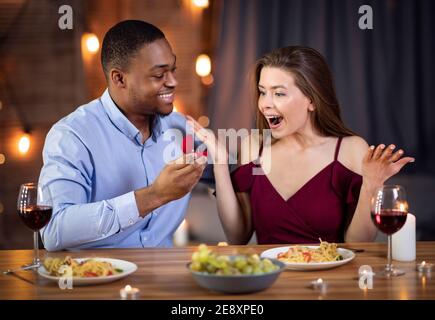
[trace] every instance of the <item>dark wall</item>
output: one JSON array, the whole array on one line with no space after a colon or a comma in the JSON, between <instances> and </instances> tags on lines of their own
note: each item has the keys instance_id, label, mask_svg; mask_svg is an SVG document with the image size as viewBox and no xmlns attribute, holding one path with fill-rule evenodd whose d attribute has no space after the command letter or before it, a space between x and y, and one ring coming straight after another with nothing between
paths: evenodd
<instances>
[{"instance_id":1,"label":"dark wall","mask_svg":"<svg viewBox=\"0 0 435 320\"><path fill-rule=\"evenodd\" d=\"M435 99L435 1L428 0L227 0L221 2L221 16L219 34L219 45L215 53L215 85L211 94L209 113L213 128L250 128L254 126L255 102L250 99L250 89L247 85L248 75L255 61L265 53L279 47L294 45L303 45L315 48L324 55L334 74L337 93L341 106L343 118L348 126L366 139L369 144L394 143L416 158L416 162L406 167L397 178L411 191L410 207L418 209L417 222L421 238L435 238L435 210L432 202L435 195L435 109L432 104ZM360 30L358 22L362 15L358 11L361 5L370 5L373 10L373 29Z\"/></svg>"}]
</instances>

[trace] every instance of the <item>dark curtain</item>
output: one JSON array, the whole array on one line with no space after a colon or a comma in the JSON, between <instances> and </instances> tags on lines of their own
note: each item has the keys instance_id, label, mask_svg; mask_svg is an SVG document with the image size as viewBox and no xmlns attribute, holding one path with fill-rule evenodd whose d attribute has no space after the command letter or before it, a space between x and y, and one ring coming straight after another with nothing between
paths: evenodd
<instances>
[{"instance_id":1,"label":"dark curtain","mask_svg":"<svg viewBox=\"0 0 435 320\"><path fill-rule=\"evenodd\" d=\"M435 108L431 105L435 99L434 75L435 39L435 1L431 0L351 0L218 0L220 7L220 20L218 44L214 59L215 84L209 96L209 113L212 128L250 128L254 126L255 103L251 100L247 77L256 59L275 48L291 45L306 45L319 50L326 58L334 74L337 93L346 124L372 144L383 143L395 143L417 158L416 163L406 168L407 172L426 172L435 173ZM361 5L370 5L373 10L373 30L361 30L357 24L361 15L357 12Z\"/></svg>"}]
</instances>

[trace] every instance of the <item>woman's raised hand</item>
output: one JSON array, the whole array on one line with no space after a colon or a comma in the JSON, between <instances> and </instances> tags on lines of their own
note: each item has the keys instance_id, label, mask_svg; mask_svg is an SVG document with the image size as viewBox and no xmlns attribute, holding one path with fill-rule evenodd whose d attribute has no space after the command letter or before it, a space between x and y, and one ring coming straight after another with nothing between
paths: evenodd
<instances>
[{"instance_id":1,"label":"woman's raised hand","mask_svg":"<svg viewBox=\"0 0 435 320\"><path fill-rule=\"evenodd\" d=\"M372 145L367 152L363 160L362 169L362 174L366 183L373 187L377 187L383 185L385 181L400 171L407 163L416 161L411 157L403 157L404 151L400 149L394 153L396 146L392 144L387 147L383 144L381 144L376 147Z\"/></svg>"},{"instance_id":2,"label":"woman's raised hand","mask_svg":"<svg viewBox=\"0 0 435 320\"><path fill-rule=\"evenodd\" d=\"M190 116L186 116L188 124L194 129L195 136L200 140L206 145L208 154L211 158L214 164L228 164L228 154L225 143L221 143L215 136L212 130L203 127L195 120Z\"/></svg>"}]
</instances>

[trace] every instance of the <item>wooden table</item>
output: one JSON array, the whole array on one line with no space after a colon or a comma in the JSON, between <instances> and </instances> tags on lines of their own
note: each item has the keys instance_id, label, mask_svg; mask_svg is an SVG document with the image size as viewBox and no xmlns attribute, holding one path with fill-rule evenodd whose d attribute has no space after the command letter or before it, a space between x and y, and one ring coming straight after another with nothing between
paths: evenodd
<instances>
[{"instance_id":1,"label":"wooden table","mask_svg":"<svg viewBox=\"0 0 435 320\"><path fill-rule=\"evenodd\" d=\"M140 289L140 299L170 299L174 300L193 299L242 299L247 300L266 299L282 300L293 299L381 299L401 299L435 300L435 269L432 277L419 275L416 269L416 263L424 260L435 264L435 242L418 242L417 247L417 260L413 262L393 262L407 273L403 276L391 279L374 279L373 289L360 289L358 283L358 270L361 265L370 265L376 272L386 264L386 245L378 243L360 243L344 244L340 247L362 248L366 250L362 253L357 253L355 259L346 265L330 270L305 272L297 271L284 271L269 289L257 293L241 295L227 295L208 291L198 286L185 267L196 247L164 249L159 248L94 250L72 252L40 253L45 256L62 257L68 254L74 257L109 257L131 261L138 265L138 270L130 276L112 283L85 287L75 287L71 290L61 290L57 284L42 278L32 271L19 272L12 275L0 275L0 300L21 299L120 299L119 290L128 284ZM17 267L31 261L33 252L29 250L0 250L0 270ZM322 294L308 287L309 282L321 277L329 284L326 293ZM238 249L246 249L246 246L229 246L227 247L210 247L221 253L232 254ZM275 246L248 246L258 253Z\"/></svg>"}]
</instances>

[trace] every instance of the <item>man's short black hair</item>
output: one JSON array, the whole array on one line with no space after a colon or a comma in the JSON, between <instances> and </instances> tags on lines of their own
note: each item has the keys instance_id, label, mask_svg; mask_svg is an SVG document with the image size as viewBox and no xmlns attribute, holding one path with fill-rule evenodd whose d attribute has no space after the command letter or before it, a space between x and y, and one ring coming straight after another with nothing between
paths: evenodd
<instances>
[{"instance_id":1,"label":"man's short black hair","mask_svg":"<svg viewBox=\"0 0 435 320\"><path fill-rule=\"evenodd\" d=\"M159 39L165 38L164 34L160 29L153 25L144 21L136 20L126 20L121 22L120 22L111 28L104 37L102 45L101 58L102 67L107 78L108 78L110 69L114 67L124 71L128 69L130 60L143 45L151 43Z\"/></svg>"}]
</instances>

